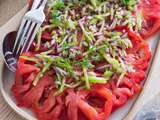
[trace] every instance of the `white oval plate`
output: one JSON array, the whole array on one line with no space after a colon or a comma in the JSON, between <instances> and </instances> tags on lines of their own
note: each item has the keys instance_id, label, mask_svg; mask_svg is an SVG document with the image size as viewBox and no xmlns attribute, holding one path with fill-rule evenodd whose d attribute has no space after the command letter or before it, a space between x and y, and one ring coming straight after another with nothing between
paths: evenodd
<instances>
[{"instance_id":1,"label":"white oval plate","mask_svg":"<svg viewBox=\"0 0 160 120\"><path fill-rule=\"evenodd\" d=\"M0 89L5 100L9 105L15 111L20 115L26 119L31 120L37 120L32 112L27 109L18 107L16 104L16 102L11 92L11 86L13 85L14 79L14 74L8 70L4 64L2 59L2 55L0 55ZM131 108L135 101L137 97L136 95L135 97L131 99L122 107L117 110L113 113L111 115L109 119L110 120L122 120L127 114ZM10 26L14 27L13 30L16 29L17 26L12 26L13 22L17 21L19 25L20 21L21 20L16 20L24 14L24 9L23 12L19 13L12 19L11 20L7 26ZM157 39L158 41L158 34L148 40L150 41L151 40L153 41L149 42L150 46L152 50L153 51L154 51L156 44ZM8 28L3 27L4 30L2 30L7 32L7 30ZM0 32L0 39L2 39L2 36Z\"/></svg>"}]
</instances>

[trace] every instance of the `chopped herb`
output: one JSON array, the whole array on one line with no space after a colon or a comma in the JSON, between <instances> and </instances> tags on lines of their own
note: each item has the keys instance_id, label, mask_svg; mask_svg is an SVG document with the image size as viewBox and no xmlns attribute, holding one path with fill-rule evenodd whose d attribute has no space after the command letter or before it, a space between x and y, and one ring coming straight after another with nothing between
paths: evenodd
<instances>
[{"instance_id":1,"label":"chopped herb","mask_svg":"<svg viewBox=\"0 0 160 120\"><path fill-rule=\"evenodd\" d=\"M94 66L94 65L90 63L90 61L86 58L84 58L82 62L82 66L86 68L93 68Z\"/></svg>"},{"instance_id":2,"label":"chopped herb","mask_svg":"<svg viewBox=\"0 0 160 120\"><path fill-rule=\"evenodd\" d=\"M61 9L65 7L64 1L62 0L55 0L52 5L52 8L57 10Z\"/></svg>"},{"instance_id":3,"label":"chopped herb","mask_svg":"<svg viewBox=\"0 0 160 120\"><path fill-rule=\"evenodd\" d=\"M114 59L116 58L112 58L108 55L106 55L104 51L100 51L100 52L104 58L105 58L107 62L111 64L114 70L116 70L116 72L121 73L124 71L122 67L121 66L121 65L118 60Z\"/></svg>"},{"instance_id":4,"label":"chopped herb","mask_svg":"<svg viewBox=\"0 0 160 120\"><path fill-rule=\"evenodd\" d=\"M122 0L123 4L126 5L129 9L133 9L131 8L133 7L137 4L138 0Z\"/></svg>"},{"instance_id":5,"label":"chopped herb","mask_svg":"<svg viewBox=\"0 0 160 120\"><path fill-rule=\"evenodd\" d=\"M77 50L75 51L74 52L69 54L69 58L71 59L76 57L76 56L81 54L81 51Z\"/></svg>"},{"instance_id":6,"label":"chopped herb","mask_svg":"<svg viewBox=\"0 0 160 120\"><path fill-rule=\"evenodd\" d=\"M97 48L95 47L97 46L91 46L88 51L88 53L90 53L95 52Z\"/></svg>"},{"instance_id":7,"label":"chopped herb","mask_svg":"<svg viewBox=\"0 0 160 120\"><path fill-rule=\"evenodd\" d=\"M71 59L76 57L76 54L74 53L70 53L69 56L70 60Z\"/></svg>"},{"instance_id":8,"label":"chopped herb","mask_svg":"<svg viewBox=\"0 0 160 120\"><path fill-rule=\"evenodd\" d=\"M119 61L113 58L107 58L108 62L112 65L113 69L117 71L118 73L122 73L123 71L123 70L120 63L119 62Z\"/></svg>"},{"instance_id":9,"label":"chopped herb","mask_svg":"<svg viewBox=\"0 0 160 120\"><path fill-rule=\"evenodd\" d=\"M90 46L87 52L83 54L85 55L84 56L91 54L95 52L97 48L96 46Z\"/></svg>"},{"instance_id":10,"label":"chopped herb","mask_svg":"<svg viewBox=\"0 0 160 120\"><path fill-rule=\"evenodd\" d=\"M51 15L51 20L52 26L53 24L56 28L57 27L61 25L61 19L59 11L53 11Z\"/></svg>"},{"instance_id":11,"label":"chopped herb","mask_svg":"<svg viewBox=\"0 0 160 120\"><path fill-rule=\"evenodd\" d=\"M65 27L68 29L76 29L76 22L75 22L70 19L69 19L65 21Z\"/></svg>"},{"instance_id":12,"label":"chopped herb","mask_svg":"<svg viewBox=\"0 0 160 120\"><path fill-rule=\"evenodd\" d=\"M96 62L102 60L102 57L99 55L97 54L94 56L95 55L91 56L91 60L95 61Z\"/></svg>"},{"instance_id":13,"label":"chopped herb","mask_svg":"<svg viewBox=\"0 0 160 120\"><path fill-rule=\"evenodd\" d=\"M63 45L62 46L63 50L68 49L70 47L68 43L66 42L68 41L64 41Z\"/></svg>"}]
</instances>

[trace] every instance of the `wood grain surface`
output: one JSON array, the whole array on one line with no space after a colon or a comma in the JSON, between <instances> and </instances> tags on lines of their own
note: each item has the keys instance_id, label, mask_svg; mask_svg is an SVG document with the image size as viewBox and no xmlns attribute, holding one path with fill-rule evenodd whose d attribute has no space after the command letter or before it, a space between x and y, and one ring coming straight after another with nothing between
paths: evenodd
<instances>
[{"instance_id":1,"label":"wood grain surface","mask_svg":"<svg viewBox=\"0 0 160 120\"><path fill-rule=\"evenodd\" d=\"M6 104L1 94L0 92L0 120L26 120L21 117L10 108L7 104L7 102Z\"/></svg>"},{"instance_id":2,"label":"wood grain surface","mask_svg":"<svg viewBox=\"0 0 160 120\"><path fill-rule=\"evenodd\" d=\"M25 6L26 2L26 0L0 0L0 26L7 22L12 16L13 16L20 10Z\"/></svg>"},{"instance_id":3,"label":"wood grain surface","mask_svg":"<svg viewBox=\"0 0 160 120\"><path fill-rule=\"evenodd\" d=\"M4 24L13 16L20 10L25 6L26 2L25 0L0 0L0 26ZM21 117L10 108L4 100L1 94L0 92L0 120L26 120Z\"/></svg>"}]
</instances>

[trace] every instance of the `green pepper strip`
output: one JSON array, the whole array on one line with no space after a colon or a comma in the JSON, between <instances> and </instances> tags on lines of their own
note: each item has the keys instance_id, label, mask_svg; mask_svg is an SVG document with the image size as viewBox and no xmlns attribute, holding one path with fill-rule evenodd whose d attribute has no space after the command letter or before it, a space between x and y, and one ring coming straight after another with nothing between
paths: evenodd
<instances>
[{"instance_id":1,"label":"green pepper strip","mask_svg":"<svg viewBox=\"0 0 160 120\"><path fill-rule=\"evenodd\" d=\"M25 60L33 62L38 63L38 59L34 57L24 56L20 56L20 58L25 59Z\"/></svg>"},{"instance_id":2,"label":"green pepper strip","mask_svg":"<svg viewBox=\"0 0 160 120\"><path fill-rule=\"evenodd\" d=\"M89 89L90 89L89 78L88 80L87 68L83 67L84 76L85 80L86 88Z\"/></svg>"},{"instance_id":3,"label":"green pepper strip","mask_svg":"<svg viewBox=\"0 0 160 120\"><path fill-rule=\"evenodd\" d=\"M38 74L33 82L33 85L36 86L38 82L41 78L42 76L43 78L43 75L48 69L51 65L53 61L48 61L48 63L43 67L42 71L38 73Z\"/></svg>"},{"instance_id":4,"label":"green pepper strip","mask_svg":"<svg viewBox=\"0 0 160 120\"><path fill-rule=\"evenodd\" d=\"M96 83L103 84L107 83L107 81L108 79L103 77L99 77L92 75L88 75L88 79L89 83ZM85 80L84 76L83 78L82 76L82 80Z\"/></svg>"},{"instance_id":5,"label":"green pepper strip","mask_svg":"<svg viewBox=\"0 0 160 120\"><path fill-rule=\"evenodd\" d=\"M57 91L53 94L56 96L60 94L64 91L65 87L65 79L62 79L61 85L58 91Z\"/></svg>"}]
</instances>

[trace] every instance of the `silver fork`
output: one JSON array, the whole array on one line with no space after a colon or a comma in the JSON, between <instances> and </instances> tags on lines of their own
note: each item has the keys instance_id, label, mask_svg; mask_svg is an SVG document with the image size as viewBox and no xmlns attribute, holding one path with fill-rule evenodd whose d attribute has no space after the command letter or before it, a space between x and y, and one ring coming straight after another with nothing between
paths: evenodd
<instances>
[{"instance_id":1,"label":"silver fork","mask_svg":"<svg viewBox=\"0 0 160 120\"><path fill-rule=\"evenodd\" d=\"M33 9L25 14L24 18L23 19L17 35L16 42L15 40L14 46L12 51L15 56L16 57L22 53L23 52L27 52L29 49L31 45L31 44L33 41L38 30L45 19L45 15L43 11L46 4L47 0L43 0L41 6L37 9ZM34 0L36 1L38 0ZM35 4L34 2L33 4Z\"/></svg>"},{"instance_id":2,"label":"silver fork","mask_svg":"<svg viewBox=\"0 0 160 120\"><path fill-rule=\"evenodd\" d=\"M3 41L3 52L4 60L8 68L13 72L17 71L16 70L16 66L18 55L25 51L28 51L29 48L34 39L37 32L43 22L45 18L44 12L43 12L45 5L47 1L48 0L34 0L32 7L30 11L26 13L23 19L18 32L15 42L14 43L13 36L16 36L12 33L14 32L9 33L5 38ZM13 39L13 43L12 41Z\"/></svg>"}]
</instances>

